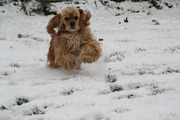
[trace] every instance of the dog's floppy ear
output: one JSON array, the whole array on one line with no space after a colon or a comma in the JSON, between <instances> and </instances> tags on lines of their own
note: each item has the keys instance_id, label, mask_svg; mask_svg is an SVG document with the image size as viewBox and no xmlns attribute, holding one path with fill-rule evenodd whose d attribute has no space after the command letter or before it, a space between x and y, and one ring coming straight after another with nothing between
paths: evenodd
<instances>
[{"instance_id":1,"label":"dog's floppy ear","mask_svg":"<svg viewBox=\"0 0 180 120\"><path fill-rule=\"evenodd\" d=\"M81 16L83 14L84 12L82 9L78 9Z\"/></svg>"},{"instance_id":2,"label":"dog's floppy ear","mask_svg":"<svg viewBox=\"0 0 180 120\"><path fill-rule=\"evenodd\" d=\"M60 35L60 32L65 31L66 31L65 26L65 24L61 21L63 21L61 17L61 19L58 27L58 30L57 35Z\"/></svg>"},{"instance_id":3,"label":"dog's floppy ear","mask_svg":"<svg viewBox=\"0 0 180 120\"><path fill-rule=\"evenodd\" d=\"M91 17L91 13L88 11L85 13L82 9L78 9L80 14L80 18L79 23L81 27L85 27L89 25L91 23L89 21Z\"/></svg>"},{"instance_id":4,"label":"dog's floppy ear","mask_svg":"<svg viewBox=\"0 0 180 120\"><path fill-rule=\"evenodd\" d=\"M85 13L85 20L83 21L85 25L86 26L90 25L90 22L89 21L91 17L91 15L90 11L87 11L86 15Z\"/></svg>"},{"instance_id":5,"label":"dog's floppy ear","mask_svg":"<svg viewBox=\"0 0 180 120\"><path fill-rule=\"evenodd\" d=\"M59 25L61 21L61 17L62 18L61 14L58 14L56 15L52 18L50 20L46 28L48 33L52 36L53 35L56 33L54 29L55 27L56 29Z\"/></svg>"},{"instance_id":6,"label":"dog's floppy ear","mask_svg":"<svg viewBox=\"0 0 180 120\"><path fill-rule=\"evenodd\" d=\"M86 16L86 20L88 23L89 19L90 21L91 15L90 11L87 11Z\"/></svg>"}]
</instances>

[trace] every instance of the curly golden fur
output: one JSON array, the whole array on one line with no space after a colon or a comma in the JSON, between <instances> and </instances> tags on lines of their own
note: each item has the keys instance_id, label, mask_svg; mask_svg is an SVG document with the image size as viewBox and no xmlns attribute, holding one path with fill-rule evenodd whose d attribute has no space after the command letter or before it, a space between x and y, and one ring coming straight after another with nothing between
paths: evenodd
<instances>
[{"instance_id":1,"label":"curly golden fur","mask_svg":"<svg viewBox=\"0 0 180 120\"><path fill-rule=\"evenodd\" d=\"M52 37L52 41L51 39L48 55L48 65L50 68L54 68L61 67L68 71L76 69L79 69L82 62L85 63L90 63L94 62L98 60L101 54L101 51L100 44L95 38L91 32L90 28L89 27L89 21L91 17L89 10L86 14L82 9L78 9L74 7L66 7L66 8L62 10L61 14L59 14L53 17L49 22L47 26L47 31ZM58 31L56 32L53 28L57 28L58 26Z\"/></svg>"}]
</instances>

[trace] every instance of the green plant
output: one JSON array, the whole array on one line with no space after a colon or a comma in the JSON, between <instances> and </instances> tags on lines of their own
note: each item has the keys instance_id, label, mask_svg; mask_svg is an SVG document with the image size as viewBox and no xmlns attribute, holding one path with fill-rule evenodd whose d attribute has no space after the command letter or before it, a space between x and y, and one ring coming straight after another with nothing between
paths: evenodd
<instances>
[{"instance_id":1,"label":"green plant","mask_svg":"<svg viewBox=\"0 0 180 120\"><path fill-rule=\"evenodd\" d=\"M70 88L68 89L63 90L60 94L62 94L66 96L71 95L75 92L79 90L74 88Z\"/></svg>"},{"instance_id":2,"label":"green plant","mask_svg":"<svg viewBox=\"0 0 180 120\"><path fill-rule=\"evenodd\" d=\"M115 75L107 74L109 75L105 75L105 81L108 82L112 83L117 81L117 76Z\"/></svg>"},{"instance_id":3,"label":"green plant","mask_svg":"<svg viewBox=\"0 0 180 120\"><path fill-rule=\"evenodd\" d=\"M45 112L41 110L37 107L35 105L34 109L33 107L31 113L27 114L30 115L40 115L45 114Z\"/></svg>"},{"instance_id":4,"label":"green plant","mask_svg":"<svg viewBox=\"0 0 180 120\"><path fill-rule=\"evenodd\" d=\"M2 105L1 107L0 105L0 110L7 110L7 108L6 107Z\"/></svg>"},{"instance_id":5,"label":"green plant","mask_svg":"<svg viewBox=\"0 0 180 120\"><path fill-rule=\"evenodd\" d=\"M111 91L113 92L120 91L124 90L123 86L118 85L114 84L115 85L111 85L109 86Z\"/></svg>"},{"instance_id":6,"label":"green plant","mask_svg":"<svg viewBox=\"0 0 180 120\"><path fill-rule=\"evenodd\" d=\"M17 63L11 63L10 65L11 67L15 67L19 68L21 66Z\"/></svg>"},{"instance_id":7,"label":"green plant","mask_svg":"<svg viewBox=\"0 0 180 120\"><path fill-rule=\"evenodd\" d=\"M22 104L30 102L29 101L29 100L25 98L17 98L16 101L17 106L18 105L22 105Z\"/></svg>"}]
</instances>

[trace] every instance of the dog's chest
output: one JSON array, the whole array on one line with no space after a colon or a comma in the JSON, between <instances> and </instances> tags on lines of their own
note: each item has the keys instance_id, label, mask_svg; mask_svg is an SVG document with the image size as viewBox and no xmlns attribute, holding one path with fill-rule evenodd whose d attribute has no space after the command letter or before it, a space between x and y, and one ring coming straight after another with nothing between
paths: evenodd
<instances>
[{"instance_id":1,"label":"dog's chest","mask_svg":"<svg viewBox=\"0 0 180 120\"><path fill-rule=\"evenodd\" d=\"M78 34L69 34L66 36L67 40L67 46L66 47L71 51L76 51L80 50L83 39L83 36L82 35L77 33Z\"/></svg>"}]
</instances>

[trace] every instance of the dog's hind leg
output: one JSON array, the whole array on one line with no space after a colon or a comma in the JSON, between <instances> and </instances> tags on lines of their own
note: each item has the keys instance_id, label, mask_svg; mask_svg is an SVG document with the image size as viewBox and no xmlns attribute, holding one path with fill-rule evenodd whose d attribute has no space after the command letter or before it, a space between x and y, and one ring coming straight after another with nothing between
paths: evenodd
<instances>
[{"instance_id":1,"label":"dog's hind leg","mask_svg":"<svg viewBox=\"0 0 180 120\"><path fill-rule=\"evenodd\" d=\"M54 43L53 38L50 42L50 45L49 50L47 56L48 67L51 68L57 68L60 66L57 64L55 64L55 59L54 48L53 43L54 45L53 41Z\"/></svg>"}]
</instances>

